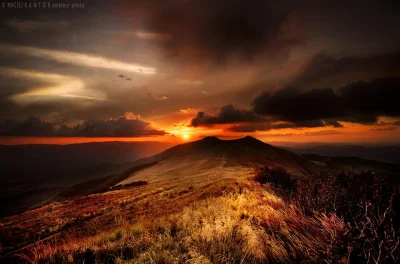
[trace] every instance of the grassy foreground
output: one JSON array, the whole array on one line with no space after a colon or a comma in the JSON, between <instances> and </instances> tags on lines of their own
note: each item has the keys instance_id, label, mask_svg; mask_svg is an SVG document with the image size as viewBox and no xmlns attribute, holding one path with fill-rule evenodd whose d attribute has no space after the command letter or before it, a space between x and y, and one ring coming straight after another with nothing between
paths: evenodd
<instances>
[{"instance_id":1,"label":"grassy foreground","mask_svg":"<svg viewBox=\"0 0 400 264\"><path fill-rule=\"evenodd\" d=\"M369 178L363 175L362 181L357 180L360 176L340 175L336 177L304 183L295 182L283 169L266 169L257 171L255 177L240 180L226 179L204 188L189 187L185 192L158 201L159 206L153 211L128 220L123 214L115 213L111 222L105 227L98 221L95 234L76 233L70 232L61 239L49 239L31 244L14 256L19 262L36 263L396 263L399 259L399 231L394 212L393 201L399 197L396 183L384 184L376 177ZM370 195L368 188L374 188ZM194 197L189 200L183 197ZM356 186L360 187L350 192Z\"/></svg>"}]
</instances>

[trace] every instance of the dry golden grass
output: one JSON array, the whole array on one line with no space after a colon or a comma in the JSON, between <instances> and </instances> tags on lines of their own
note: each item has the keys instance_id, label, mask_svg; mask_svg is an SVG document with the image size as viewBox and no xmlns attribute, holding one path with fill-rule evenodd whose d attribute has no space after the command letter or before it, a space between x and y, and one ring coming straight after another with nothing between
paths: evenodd
<instances>
[{"instance_id":1,"label":"dry golden grass","mask_svg":"<svg viewBox=\"0 0 400 264\"><path fill-rule=\"evenodd\" d=\"M306 217L296 207L287 204L274 194L272 190L267 190L258 183L244 180L236 181L229 180L215 185L210 193L202 193L202 188L194 190L190 196L197 197L179 210L167 210L162 213L158 212L130 220L125 219L123 214L114 217L109 229L94 235L65 237L61 242L53 241L40 242L32 244L20 255L21 259L33 263L43 262L50 263L88 263L95 260L100 263L291 263L301 259L313 263L331 262L332 252L336 250L335 244L340 242L340 237L344 231L344 223L333 216L329 217L322 215ZM177 206L172 202L170 206Z\"/></svg>"},{"instance_id":2,"label":"dry golden grass","mask_svg":"<svg viewBox=\"0 0 400 264\"><path fill-rule=\"evenodd\" d=\"M288 199L283 201L280 190L268 184L263 185L255 180L253 169L243 166L227 166L223 157L216 159L185 156L185 160L174 159L164 161L136 173L120 184L124 185L145 180L149 184L128 187L56 203L16 216L0 219L1 243L0 248L2 253L7 253L6 262L27 263L300 263L350 263L351 243L349 236L349 225L330 211L312 210L306 211L298 202ZM310 200L305 197L296 197L297 201ZM314 185L306 195L311 197ZM315 199L321 202L321 195Z\"/></svg>"},{"instance_id":3,"label":"dry golden grass","mask_svg":"<svg viewBox=\"0 0 400 264\"><path fill-rule=\"evenodd\" d=\"M248 167L227 165L227 161L223 156L213 157L215 156L187 155L182 157L174 157L161 161L157 164L149 168L136 172L132 176L121 182L118 184L125 185L137 181L146 181L150 184L163 188L171 188L193 186L199 187L204 186L219 180L226 179L243 179L254 173L253 168Z\"/></svg>"}]
</instances>

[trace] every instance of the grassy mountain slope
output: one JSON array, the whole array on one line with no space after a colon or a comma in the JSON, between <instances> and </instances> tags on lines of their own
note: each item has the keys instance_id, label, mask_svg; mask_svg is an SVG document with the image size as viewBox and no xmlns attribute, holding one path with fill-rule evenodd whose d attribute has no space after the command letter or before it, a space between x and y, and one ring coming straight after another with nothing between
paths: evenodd
<instances>
[{"instance_id":1,"label":"grassy mountain slope","mask_svg":"<svg viewBox=\"0 0 400 264\"><path fill-rule=\"evenodd\" d=\"M349 225L335 213L304 211L301 206L290 200L286 200L272 185L260 183L254 180L255 169L263 165L285 167L296 179L313 182L316 173L326 168L322 160L317 163L282 149L269 145L250 137L226 141L211 136L201 140L176 146L149 158L141 159L130 170L109 176L101 180L90 181L74 186L63 194L66 199L17 215L0 219L0 247L1 257L8 263L42 262L47 263L244 263L295 263L303 261L309 263L337 262L346 263L351 254L348 236ZM340 190L336 187L325 186L324 178L317 184L326 188L324 192ZM304 203L314 202L308 193ZM302 191L315 190L306 186ZM328 197L324 201L330 202L332 198Z\"/></svg>"}]
</instances>

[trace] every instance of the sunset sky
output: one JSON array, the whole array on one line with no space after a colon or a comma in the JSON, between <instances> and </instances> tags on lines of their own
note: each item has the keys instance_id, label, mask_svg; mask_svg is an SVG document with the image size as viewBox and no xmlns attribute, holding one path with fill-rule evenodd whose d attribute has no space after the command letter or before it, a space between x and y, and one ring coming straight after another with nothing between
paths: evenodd
<instances>
[{"instance_id":1,"label":"sunset sky","mask_svg":"<svg viewBox=\"0 0 400 264\"><path fill-rule=\"evenodd\" d=\"M131 1L81 1L85 5L78 8L42 7L30 8L0 7L0 144L43 143L62 144L95 141L124 140L155 140L176 143L197 139L209 135L230 138L252 135L266 142L312 142L400 144L400 15L395 1L364 1L170 0L135 0Z\"/></svg>"}]
</instances>

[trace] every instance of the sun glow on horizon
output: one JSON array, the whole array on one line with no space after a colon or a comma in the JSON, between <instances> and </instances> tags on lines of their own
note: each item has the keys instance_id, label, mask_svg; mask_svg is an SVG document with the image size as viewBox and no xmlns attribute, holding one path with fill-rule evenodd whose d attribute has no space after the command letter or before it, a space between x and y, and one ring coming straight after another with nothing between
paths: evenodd
<instances>
[{"instance_id":1,"label":"sun glow on horizon","mask_svg":"<svg viewBox=\"0 0 400 264\"><path fill-rule=\"evenodd\" d=\"M185 133L182 134L182 138L185 140L186 140L190 139L190 135L189 134L185 132Z\"/></svg>"}]
</instances>

